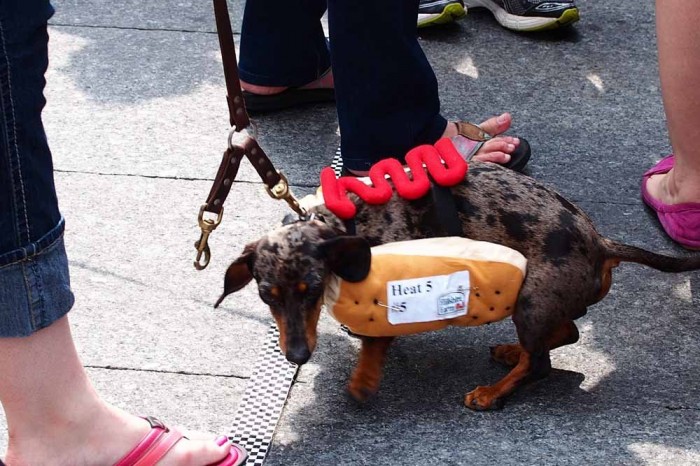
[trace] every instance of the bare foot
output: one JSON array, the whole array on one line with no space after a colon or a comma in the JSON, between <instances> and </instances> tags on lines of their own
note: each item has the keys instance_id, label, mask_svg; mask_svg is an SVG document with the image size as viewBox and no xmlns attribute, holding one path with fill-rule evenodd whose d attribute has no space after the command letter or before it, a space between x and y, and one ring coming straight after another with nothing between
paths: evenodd
<instances>
[{"instance_id":1,"label":"bare foot","mask_svg":"<svg viewBox=\"0 0 700 466\"><path fill-rule=\"evenodd\" d=\"M99 409L101 413L92 412L90 417L84 421L75 420L52 425L52 419L47 419L44 425L38 427L39 432L34 432L32 436L21 440L10 435L10 440L5 461L8 465L17 466L50 464L58 466L67 465L113 465L135 447L151 428L147 421L110 406L104 406ZM176 444L158 464L164 466L203 466L218 462L225 458L230 449L230 443L218 447L213 437L207 440L191 440L183 439Z\"/></svg>"},{"instance_id":2,"label":"bare foot","mask_svg":"<svg viewBox=\"0 0 700 466\"><path fill-rule=\"evenodd\" d=\"M505 136L499 137L494 137L483 144L474 157L474 160L504 164L508 163L512 159L510 155L521 142L517 137ZM489 119L478 125L482 130L491 136L496 136L501 134L509 129L512 123L512 116L508 113L504 113L500 115ZM464 138L458 135L456 125L449 122L442 137L453 138L455 137Z\"/></svg>"},{"instance_id":3,"label":"bare foot","mask_svg":"<svg viewBox=\"0 0 700 466\"><path fill-rule=\"evenodd\" d=\"M495 137L485 142L474 157L474 160L504 164L509 162L511 158L510 153L512 153L521 142L517 137L505 136ZM512 116L508 113L505 113L489 119L478 125L484 131L491 136L496 136L508 130L512 123ZM459 135L455 123L449 122L442 136L442 137L453 138L458 137L462 139L466 139ZM363 171L349 170L354 176L367 176L370 171ZM459 141L453 141L457 145Z\"/></svg>"},{"instance_id":4,"label":"bare foot","mask_svg":"<svg viewBox=\"0 0 700 466\"><path fill-rule=\"evenodd\" d=\"M262 95L271 95L278 94L289 88L286 86L263 86L247 83L242 80L240 81L242 89L253 94ZM330 69L317 79L298 88L307 90L316 89L334 89L334 80L332 71Z\"/></svg>"}]
</instances>

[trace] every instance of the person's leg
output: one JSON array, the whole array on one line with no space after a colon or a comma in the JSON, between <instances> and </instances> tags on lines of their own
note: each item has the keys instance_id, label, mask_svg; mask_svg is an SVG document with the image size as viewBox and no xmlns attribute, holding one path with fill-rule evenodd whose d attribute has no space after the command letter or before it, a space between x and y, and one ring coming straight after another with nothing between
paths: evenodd
<instances>
[{"instance_id":1,"label":"person's leg","mask_svg":"<svg viewBox=\"0 0 700 466\"><path fill-rule=\"evenodd\" d=\"M328 13L332 67L334 71L337 105L344 165L351 170L367 170L374 162L387 157L400 157L415 145L435 142L443 133L448 122L439 114L440 106L436 77L417 40L416 25L419 0L386 0L374 3L370 15L351 0L328 0Z\"/></svg>"},{"instance_id":2,"label":"person's leg","mask_svg":"<svg viewBox=\"0 0 700 466\"><path fill-rule=\"evenodd\" d=\"M77 356L65 315L73 304L68 274L68 265L62 238L64 225L56 199L50 153L41 121L41 112L45 102L43 95L44 76L48 63L47 42L47 21L53 11L47 0L24 0L20 2L0 2L0 400L8 421L9 441L6 461L13 466L32 464L72 465L77 464L112 464L131 449L150 428L146 421L113 408L100 400L91 386ZM170 451L160 464L209 464L224 457L230 448L210 442L181 441Z\"/></svg>"},{"instance_id":3,"label":"person's leg","mask_svg":"<svg viewBox=\"0 0 700 466\"><path fill-rule=\"evenodd\" d=\"M696 143L700 140L700 88L697 83L700 72L700 30L697 26L700 22L700 11L696 4L682 0L657 0L656 16L660 79L669 135L675 158L675 165L668 173L652 176L647 183L647 188L651 196L666 204L675 204L691 202L700 202L700 151Z\"/></svg>"},{"instance_id":4,"label":"person's leg","mask_svg":"<svg viewBox=\"0 0 700 466\"><path fill-rule=\"evenodd\" d=\"M137 444L150 428L145 420L126 413L103 402L91 385L80 362L72 340L67 317L63 317L48 327L38 331L28 337L0 339L0 399L6 414L10 440L5 461L11 466L42 464L65 465L97 465L114 464ZM210 441L180 441L159 464L204 465L216 462L227 454L228 446L219 447Z\"/></svg>"},{"instance_id":5,"label":"person's leg","mask_svg":"<svg viewBox=\"0 0 700 466\"><path fill-rule=\"evenodd\" d=\"M341 150L345 168L360 175L377 161L389 157L401 158L413 147L426 143L431 144L441 137L453 137L456 133L456 127L448 123L441 115L436 77L418 42L415 23L418 11L418 0L386 0L373 4L371 16L367 14L351 0L329 0L329 18L331 57L335 80L336 96L341 137ZM519 142L516 138L497 138L486 143L479 152L477 158L498 163L506 163ZM503 115L497 122L495 118L485 123L487 132L497 134L507 130L511 122L510 115Z\"/></svg>"},{"instance_id":6,"label":"person's leg","mask_svg":"<svg viewBox=\"0 0 700 466\"><path fill-rule=\"evenodd\" d=\"M327 73L330 67L330 59L327 43L320 20L326 9L326 0L256 0L246 2L242 26L240 45L239 70L242 86L245 90L258 94L269 94L278 93L289 87L333 87L332 74Z\"/></svg>"}]
</instances>

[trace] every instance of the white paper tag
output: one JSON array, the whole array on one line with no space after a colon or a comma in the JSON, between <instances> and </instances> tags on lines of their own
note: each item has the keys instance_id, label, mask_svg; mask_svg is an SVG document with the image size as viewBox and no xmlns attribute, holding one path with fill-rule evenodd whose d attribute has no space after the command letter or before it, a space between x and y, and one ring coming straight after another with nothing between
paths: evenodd
<instances>
[{"instance_id":1,"label":"white paper tag","mask_svg":"<svg viewBox=\"0 0 700 466\"><path fill-rule=\"evenodd\" d=\"M469 271L461 271L453 274L393 281L387 283L388 311L388 321L392 324L426 322L449 319L467 314L470 283Z\"/></svg>"}]
</instances>

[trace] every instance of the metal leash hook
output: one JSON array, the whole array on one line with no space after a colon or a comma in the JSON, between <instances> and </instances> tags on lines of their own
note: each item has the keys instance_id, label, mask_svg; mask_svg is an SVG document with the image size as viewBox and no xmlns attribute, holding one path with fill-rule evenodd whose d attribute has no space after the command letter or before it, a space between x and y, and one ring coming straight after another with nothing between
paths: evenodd
<instances>
[{"instance_id":1,"label":"metal leash hook","mask_svg":"<svg viewBox=\"0 0 700 466\"><path fill-rule=\"evenodd\" d=\"M280 181L272 187L266 185L266 191L274 200L285 200L292 209L298 214L303 217L307 217L307 212L299 203L297 199L291 191L287 178L280 170L275 170L280 177ZM248 132L248 137L257 140L258 130L256 123L252 120L250 120L250 126L252 130ZM234 125L229 132L228 139L228 147L233 150L234 144L233 138L235 133L238 131L235 125Z\"/></svg>"},{"instance_id":2,"label":"metal leash hook","mask_svg":"<svg viewBox=\"0 0 700 466\"><path fill-rule=\"evenodd\" d=\"M266 191L273 199L280 200L285 200L288 204L296 213L305 218L308 212L300 205L290 188L286 177L280 170L276 170L281 180L273 187L266 186ZM252 131L248 133L248 137L255 140L257 139L258 131L256 123L252 120L250 120L250 126ZM228 139L228 145L230 149L234 148L233 136L237 131L235 124L229 132Z\"/></svg>"},{"instance_id":3,"label":"metal leash hook","mask_svg":"<svg viewBox=\"0 0 700 466\"><path fill-rule=\"evenodd\" d=\"M250 148L250 140L254 141L257 134L257 128L252 124L252 133L245 136L245 140L241 145L234 142L235 133L239 133L238 129L234 124L229 131L228 138L228 150L224 157L210 194L208 198L216 207L221 206L216 219L204 218L204 212L216 213L207 210L208 203L203 204L200 209L198 217L198 223L202 233L198 241L194 245L198 252L193 266L198 270L204 270L208 265L211 258L211 253L208 243L209 237L221 222L223 214L223 204L238 170L238 165L244 154L260 174L262 165L263 170L269 170L266 177L261 174L268 194L275 200L285 200L292 210L298 214L302 219L308 218L308 214L291 191L288 180L281 171L275 170L268 158L256 143L254 147ZM273 169L280 178L274 186L269 186ZM259 149L262 154L255 154ZM256 155L258 159L251 159Z\"/></svg>"},{"instance_id":4,"label":"metal leash hook","mask_svg":"<svg viewBox=\"0 0 700 466\"><path fill-rule=\"evenodd\" d=\"M280 181L273 187L266 186L266 191L273 199L286 201L289 206L293 210L302 218L307 218L308 214L307 210L301 206L298 200L291 191L287 178L281 171L277 170L277 172L280 177Z\"/></svg>"},{"instance_id":5,"label":"metal leash hook","mask_svg":"<svg viewBox=\"0 0 700 466\"><path fill-rule=\"evenodd\" d=\"M201 236L195 243L197 255L193 266L198 270L202 270L208 266L211 258L211 253L208 243L209 237L221 222L223 214L223 204L235 179L241 161L244 155L251 162L265 184L268 192L275 199L283 199L300 217L307 218L307 212L291 192L288 181L284 175L275 169L272 163L257 142L257 126L251 121L247 112L239 77L235 47L226 0L214 0L213 4L226 85L229 120L231 127L228 134L228 148L223 158L206 202L200 209L198 223L201 230ZM205 211L217 215L216 219L204 218ZM243 142L233 141L237 133L244 137ZM208 208L208 203L217 208ZM251 128L244 135L242 131Z\"/></svg>"},{"instance_id":6,"label":"metal leash hook","mask_svg":"<svg viewBox=\"0 0 700 466\"><path fill-rule=\"evenodd\" d=\"M208 204L203 204L200 209L198 216L198 223L202 233L199 239L194 243L197 253L194 263L194 267L198 270L203 270L209 265L211 257L211 252L208 243L209 236L218 226L222 220L224 210L222 205L216 219L204 219L204 213ZM229 150L233 150L234 146L233 139L235 134L239 132L235 123L230 129L228 135L228 144ZM253 137L257 136L257 129L253 124Z\"/></svg>"},{"instance_id":7,"label":"metal leash hook","mask_svg":"<svg viewBox=\"0 0 700 466\"><path fill-rule=\"evenodd\" d=\"M211 256L210 249L208 243L208 239L210 235L218 226L221 222L223 215L223 205L215 220L211 219L205 219L204 214L207 204L203 204L200 209L198 217L199 226L202 232L200 238L193 244L197 250L197 255L193 266L198 270L204 270L209 264ZM202 256L204 256L204 260L202 263Z\"/></svg>"}]
</instances>

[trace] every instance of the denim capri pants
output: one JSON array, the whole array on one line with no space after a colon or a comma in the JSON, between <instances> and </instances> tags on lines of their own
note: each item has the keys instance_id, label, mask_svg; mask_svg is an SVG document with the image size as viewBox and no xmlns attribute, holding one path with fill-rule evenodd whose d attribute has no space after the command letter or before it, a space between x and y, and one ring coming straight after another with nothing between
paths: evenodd
<instances>
[{"instance_id":1,"label":"denim capri pants","mask_svg":"<svg viewBox=\"0 0 700 466\"><path fill-rule=\"evenodd\" d=\"M73 305L74 299L70 286L67 259L63 241L64 220L59 212L54 183L52 160L40 114L45 104L43 93L45 85L44 75L48 65L48 43L47 22L54 11L48 0L0 0L0 337L14 337L27 336L50 325L65 315Z\"/></svg>"}]
</instances>

